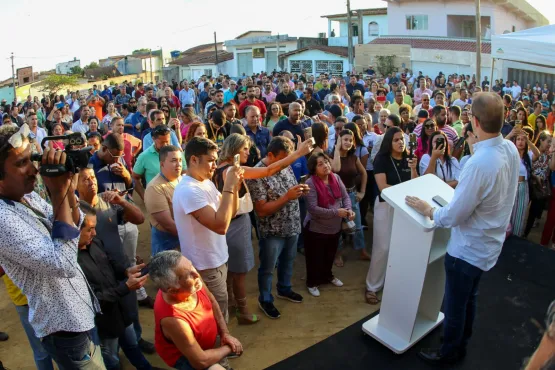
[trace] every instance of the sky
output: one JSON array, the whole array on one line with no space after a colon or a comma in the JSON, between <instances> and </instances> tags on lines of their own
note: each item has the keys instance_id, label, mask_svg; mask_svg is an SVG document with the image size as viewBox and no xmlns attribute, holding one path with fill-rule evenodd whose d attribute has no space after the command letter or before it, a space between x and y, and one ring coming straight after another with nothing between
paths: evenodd
<instances>
[{"instance_id":1,"label":"sky","mask_svg":"<svg viewBox=\"0 0 555 370\"><path fill-rule=\"evenodd\" d=\"M32 65L34 72L55 69L55 64L79 58L82 67L93 61L112 55L129 54L135 49L146 48L182 51L197 45L213 42L216 31L218 42L231 39L249 30L265 30L292 36L317 37L318 33L327 31L327 19L320 16L346 12L346 0L282 0L247 4L240 1L218 0L165 0L161 1L143 0L108 0L53 2L41 0L2 0L1 10L0 33L4 36L0 53L0 81L11 77L11 51L14 55L15 69ZM555 13L548 8L553 0L527 0L547 17L551 24L555 23ZM385 7L386 3L379 0L351 0L351 9ZM281 10L288 10L287 16L279 15ZM157 9L156 4L165 5Z\"/></svg>"}]
</instances>

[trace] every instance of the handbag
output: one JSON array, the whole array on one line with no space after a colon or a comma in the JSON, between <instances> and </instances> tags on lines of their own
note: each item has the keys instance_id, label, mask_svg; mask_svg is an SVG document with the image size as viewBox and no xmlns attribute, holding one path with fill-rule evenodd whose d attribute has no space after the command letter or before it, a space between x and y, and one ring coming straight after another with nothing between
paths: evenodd
<instances>
[{"instance_id":1,"label":"handbag","mask_svg":"<svg viewBox=\"0 0 555 370\"><path fill-rule=\"evenodd\" d=\"M246 192L244 196L238 199L239 205L236 215L242 215L240 214L250 213L253 209L253 203L248 187L243 179L243 186L245 187L246 191Z\"/></svg>"},{"instance_id":2,"label":"handbag","mask_svg":"<svg viewBox=\"0 0 555 370\"><path fill-rule=\"evenodd\" d=\"M551 187L548 181L542 181L534 177L530 180L532 185L530 191L532 199L538 201L546 201L552 198L552 192Z\"/></svg>"}]
</instances>

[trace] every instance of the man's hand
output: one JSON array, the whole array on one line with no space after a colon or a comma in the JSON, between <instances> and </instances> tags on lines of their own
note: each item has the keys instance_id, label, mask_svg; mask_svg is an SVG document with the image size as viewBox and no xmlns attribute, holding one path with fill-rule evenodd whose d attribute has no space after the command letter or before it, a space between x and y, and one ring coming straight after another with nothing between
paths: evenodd
<instances>
[{"instance_id":1,"label":"man's hand","mask_svg":"<svg viewBox=\"0 0 555 370\"><path fill-rule=\"evenodd\" d=\"M126 274L128 277L137 273L141 271L146 265L143 263L133 266L126 269Z\"/></svg>"},{"instance_id":2,"label":"man's hand","mask_svg":"<svg viewBox=\"0 0 555 370\"><path fill-rule=\"evenodd\" d=\"M302 184L298 184L300 185L296 185L289 189L287 193L286 194L287 199L290 201L297 199L303 195L304 185Z\"/></svg>"},{"instance_id":3,"label":"man's hand","mask_svg":"<svg viewBox=\"0 0 555 370\"><path fill-rule=\"evenodd\" d=\"M230 334L226 333L221 336L221 345L227 345L231 348L232 352L238 355L242 355L243 349L242 345L239 340L230 335Z\"/></svg>"},{"instance_id":4,"label":"man's hand","mask_svg":"<svg viewBox=\"0 0 555 370\"><path fill-rule=\"evenodd\" d=\"M298 148L297 151L303 156L308 155L313 149L312 144L312 140L309 139L301 142L301 138L300 135L296 135L297 137Z\"/></svg>"},{"instance_id":5,"label":"man's hand","mask_svg":"<svg viewBox=\"0 0 555 370\"><path fill-rule=\"evenodd\" d=\"M114 174L122 177L126 179L130 179L131 176L129 172L121 163L118 162L116 163L110 167L110 171L114 173Z\"/></svg>"},{"instance_id":6,"label":"man's hand","mask_svg":"<svg viewBox=\"0 0 555 370\"><path fill-rule=\"evenodd\" d=\"M137 290L144 286L148 277L148 274L145 275L141 277L141 274L142 273L138 272L133 274L129 274L128 279L126 282L127 287L131 290Z\"/></svg>"},{"instance_id":7,"label":"man's hand","mask_svg":"<svg viewBox=\"0 0 555 370\"><path fill-rule=\"evenodd\" d=\"M226 186L224 188L232 187L235 191L238 189L240 184L242 183L243 179L244 170L239 166L230 166L228 171L227 172L225 182Z\"/></svg>"},{"instance_id":8,"label":"man's hand","mask_svg":"<svg viewBox=\"0 0 555 370\"><path fill-rule=\"evenodd\" d=\"M117 205L122 205L125 201L123 197L121 197L117 191L107 191L102 193L101 192L100 196L103 200L110 204Z\"/></svg>"},{"instance_id":9,"label":"man's hand","mask_svg":"<svg viewBox=\"0 0 555 370\"><path fill-rule=\"evenodd\" d=\"M408 205L413 208L419 213L425 216L430 216L430 211L432 208L427 202L413 196L407 196L405 199L407 205Z\"/></svg>"},{"instance_id":10,"label":"man's hand","mask_svg":"<svg viewBox=\"0 0 555 370\"><path fill-rule=\"evenodd\" d=\"M59 176L53 177L48 177L46 176L42 177L44 184L55 198L57 194L61 200L66 194L71 184L71 178L72 174L68 173ZM66 159L66 153L60 150L49 148L45 148L42 158L42 165L65 165ZM58 204L54 205L58 207Z\"/></svg>"}]
</instances>

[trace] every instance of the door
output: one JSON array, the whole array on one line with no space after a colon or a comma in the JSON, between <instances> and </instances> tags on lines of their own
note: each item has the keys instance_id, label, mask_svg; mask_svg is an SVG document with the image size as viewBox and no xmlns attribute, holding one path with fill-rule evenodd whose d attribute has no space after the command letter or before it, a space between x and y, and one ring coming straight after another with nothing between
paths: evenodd
<instances>
[{"instance_id":1,"label":"door","mask_svg":"<svg viewBox=\"0 0 555 370\"><path fill-rule=\"evenodd\" d=\"M252 58L252 53L250 52L248 53L239 53L237 54L238 58L238 77L242 76L244 72L247 76L253 75L252 74L253 63Z\"/></svg>"},{"instance_id":2,"label":"door","mask_svg":"<svg viewBox=\"0 0 555 370\"><path fill-rule=\"evenodd\" d=\"M277 52L275 51L267 51L266 54L266 72L271 72L275 69L277 70L278 65L277 60Z\"/></svg>"}]
</instances>

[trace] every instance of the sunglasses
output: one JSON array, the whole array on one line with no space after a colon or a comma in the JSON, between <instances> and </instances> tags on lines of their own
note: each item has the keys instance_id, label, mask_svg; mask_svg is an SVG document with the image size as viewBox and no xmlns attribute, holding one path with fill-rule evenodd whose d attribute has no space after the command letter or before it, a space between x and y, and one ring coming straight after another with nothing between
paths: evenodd
<instances>
[{"instance_id":1,"label":"sunglasses","mask_svg":"<svg viewBox=\"0 0 555 370\"><path fill-rule=\"evenodd\" d=\"M427 129L431 129L434 128L435 125L433 124L426 124L423 126Z\"/></svg>"},{"instance_id":2,"label":"sunglasses","mask_svg":"<svg viewBox=\"0 0 555 370\"><path fill-rule=\"evenodd\" d=\"M157 126L152 132L154 134L163 134L167 133L171 131L171 129L165 125L159 125L161 126Z\"/></svg>"}]
</instances>

